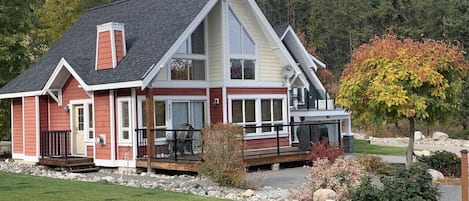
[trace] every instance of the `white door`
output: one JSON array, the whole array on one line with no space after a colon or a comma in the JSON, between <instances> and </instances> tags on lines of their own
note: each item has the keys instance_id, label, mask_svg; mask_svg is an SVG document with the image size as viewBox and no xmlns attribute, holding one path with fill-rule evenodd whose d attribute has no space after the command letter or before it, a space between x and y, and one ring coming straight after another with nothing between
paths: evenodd
<instances>
[{"instance_id":1,"label":"white door","mask_svg":"<svg viewBox=\"0 0 469 201\"><path fill-rule=\"evenodd\" d=\"M74 130L72 135L73 137L73 154L76 155L85 155L84 135L85 121L85 113L83 105L74 105L73 108L73 126Z\"/></svg>"}]
</instances>

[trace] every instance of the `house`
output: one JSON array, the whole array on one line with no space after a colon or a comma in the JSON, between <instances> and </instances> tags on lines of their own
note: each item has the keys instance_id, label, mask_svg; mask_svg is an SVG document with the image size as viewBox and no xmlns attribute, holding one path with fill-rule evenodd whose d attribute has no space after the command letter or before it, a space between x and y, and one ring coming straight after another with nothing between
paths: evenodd
<instances>
[{"instance_id":1,"label":"house","mask_svg":"<svg viewBox=\"0 0 469 201\"><path fill-rule=\"evenodd\" d=\"M256 150L274 148L275 142L282 147L291 147L299 140L295 135L295 127L274 129L275 125L288 125L305 117L307 121L326 125L331 140L340 141L341 128L345 128L345 133L350 135L350 115L343 110L335 108L333 101L316 76L313 70L325 67L322 62L308 54L290 26L273 28L261 12L254 0L128 0L113 3L88 10L40 60L0 90L0 99L11 99L12 150L13 158L37 163L43 157L65 154L76 157L93 158L95 165L107 167L136 166L141 138L138 131L146 127L146 100L154 102L154 128L158 130L154 144L160 146L168 145L171 132L187 122L196 129L218 122L233 123L245 127L245 149ZM194 138L201 134L195 130Z\"/></svg>"}]
</instances>

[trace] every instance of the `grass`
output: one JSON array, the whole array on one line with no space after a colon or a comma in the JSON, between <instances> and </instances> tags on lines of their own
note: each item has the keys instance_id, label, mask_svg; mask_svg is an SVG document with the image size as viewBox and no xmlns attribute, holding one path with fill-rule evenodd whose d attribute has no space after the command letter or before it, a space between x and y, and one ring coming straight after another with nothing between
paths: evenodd
<instances>
[{"instance_id":1,"label":"grass","mask_svg":"<svg viewBox=\"0 0 469 201\"><path fill-rule=\"evenodd\" d=\"M360 140L356 139L354 141L354 149L355 153L371 154L384 155L388 155L403 156L406 154L407 148L405 147L386 146L380 145L373 145L364 140Z\"/></svg>"},{"instance_id":2,"label":"grass","mask_svg":"<svg viewBox=\"0 0 469 201\"><path fill-rule=\"evenodd\" d=\"M182 200L197 201L215 201L220 199L205 197L182 193L152 189L129 187L112 184L89 182L65 180L34 176L19 174L0 172L0 200L5 201L10 201L33 200L37 201L72 200L108 201L115 200L147 200L170 201Z\"/></svg>"}]
</instances>

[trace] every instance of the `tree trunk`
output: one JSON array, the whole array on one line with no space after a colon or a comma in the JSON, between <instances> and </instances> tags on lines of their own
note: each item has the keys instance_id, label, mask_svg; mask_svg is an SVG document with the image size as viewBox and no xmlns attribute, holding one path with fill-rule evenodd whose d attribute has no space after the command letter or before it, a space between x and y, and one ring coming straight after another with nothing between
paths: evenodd
<instances>
[{"instance_id":1,"label":"tree trunk","mask_svg":"<svg viewBox=\"0 0 469 201\"><path fill-rule=\"evenodd\" d=\"M409 119L410 134L409 132L409 142L406 157L406 163L405 165L406 169L410 169L413 157L413 154L415 137L414 132L415 134L415 125L414 118L412 117L407 119Z\"/></svg>"}]
</instances>

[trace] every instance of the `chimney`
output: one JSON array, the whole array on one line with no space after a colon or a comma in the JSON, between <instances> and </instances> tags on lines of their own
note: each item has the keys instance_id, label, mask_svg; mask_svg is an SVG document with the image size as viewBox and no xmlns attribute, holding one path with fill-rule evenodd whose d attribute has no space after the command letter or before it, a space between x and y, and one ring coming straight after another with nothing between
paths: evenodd
<instances>
[{"instance_id":1,"label":"chimney","mask_svg":"<svg viewBox=\"0 0 469 201\"><path fill-rule=\"evenodd\" d=\"M126 55L125 34L124 28L124 24L120 23L112 22L107 23L103 24L97 26L96 64L95 69L98 70L107 69L111 69L117 66L118 62Z\"/></svg>"}]
</instances>

